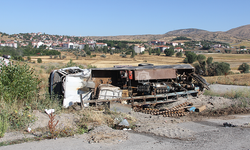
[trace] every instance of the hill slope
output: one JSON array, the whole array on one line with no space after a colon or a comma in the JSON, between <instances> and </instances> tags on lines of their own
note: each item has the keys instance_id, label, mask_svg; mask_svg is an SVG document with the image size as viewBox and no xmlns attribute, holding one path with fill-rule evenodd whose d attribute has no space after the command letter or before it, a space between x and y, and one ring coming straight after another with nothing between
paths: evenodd
<instances>
[{"instance_id":1,"label":"hill slope","mask_svg":"<svg viewBox=\"0 0 250 150\"><path fill-rule=\"evenodd\" d=\"M231 35L233 36L237 36L235 37L246 39L250 39L250 25L245 25L243 26L242 26L235 28L232 29L227 31L226 33Z\"/></svg>"}]
</instances>

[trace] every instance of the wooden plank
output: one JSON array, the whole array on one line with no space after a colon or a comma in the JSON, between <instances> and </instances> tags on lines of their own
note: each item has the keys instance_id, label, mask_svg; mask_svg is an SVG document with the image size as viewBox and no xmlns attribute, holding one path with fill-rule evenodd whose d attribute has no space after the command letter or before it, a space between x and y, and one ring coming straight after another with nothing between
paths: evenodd
<instances>
[{"instance_id":1,"label":"wooden plank","mask_svg":"<svg viewBox=\"0 0 250 150\"><path fill-rule=\"evenodd\" d=\"M196 111L195 109L196 112L201 112L205 110L206 109L206 105L204 105L196 107Z\"/></svg>"}]
</instances>

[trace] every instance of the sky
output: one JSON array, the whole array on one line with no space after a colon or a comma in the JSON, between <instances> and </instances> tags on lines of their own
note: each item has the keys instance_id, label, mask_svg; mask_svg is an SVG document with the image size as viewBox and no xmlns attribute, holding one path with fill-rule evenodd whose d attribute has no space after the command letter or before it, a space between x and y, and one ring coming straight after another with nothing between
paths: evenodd
<instances>
[{"instance_id":1,"label":"sky","mask_svg":"<svg viewBox=\"0 0 250 150\"><path fill-rule=\"evenodd\" d=\"M0 32L4 32L8 34L27 33L35 33L40 32L50 34L76 36L106 36L129 35L162 34L175 30L181 29L194 28L210 31L226 31L241 26L250 24L250 10L250 0L164 0L41 0L0 0L0 12L1 16L0 27Z\"/></svg>"}]
</instances>

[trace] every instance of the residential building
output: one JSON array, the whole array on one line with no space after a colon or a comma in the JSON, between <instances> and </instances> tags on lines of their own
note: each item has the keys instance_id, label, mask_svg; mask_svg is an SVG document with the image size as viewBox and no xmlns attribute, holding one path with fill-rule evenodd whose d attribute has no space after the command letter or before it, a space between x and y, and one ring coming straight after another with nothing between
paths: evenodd
<instances>
[{"instance_id":1,"label":"residential building","mask_svg":"<svg viewBox=\"0 0 250 150\"><path fill-rule=\"evenodd\" d=\"M173 51L178 52L183 52L183 48L179 47L173 49L175 50Z\"/></svg>"},{"instance_id":2,"label":"residential building","mask_svg":"<svg viewBox=\"0 0 250 150\"><path fill-rule=\"evenodd\" d=\"M170 48L171 47L164 45L159 45L161 46L156 46L156 49L160 48L161 52L165 52L163 51Z\"/></svg>"},{"instance_id":3,"label":"residential building","mask_svg":"<svg viewBox=\"0 0 250 150\"><path fill-rule=\"evenodd\" d=\"M135 45L134 48L135 53L140 53L144 51L145 49L145 47L137 45Z\"/></svg>"},{"instance_id":4,"label":"residential building","mask_svg":"<svg viewBox=\"0 0 250 150\"><path fill-rule=\"evenodd\" d=\"M105 43L96 43L95 47L96 46L98 46L98 48L103 47L108 45Z\"/></svg>"}]
</instances>

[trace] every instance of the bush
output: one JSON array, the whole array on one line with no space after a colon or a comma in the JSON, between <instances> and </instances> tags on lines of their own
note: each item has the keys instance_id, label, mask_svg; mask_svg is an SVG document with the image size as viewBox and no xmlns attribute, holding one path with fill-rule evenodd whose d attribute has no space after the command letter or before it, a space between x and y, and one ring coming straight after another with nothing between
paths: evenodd
<instances>
[{"instance_id":1,"label":"bush","mask_svg":"<svg viewBox=\"0 0 250 150\"><path fill-rule=\"evenodd\" d=\"M127 51L125 54L127 55L131 55L131 52Z\"/></svg>"},{"instance_id":2,"label":"bush","mask_svg":"<svg viewBox=\"0 0 250 150\"><path fill-rule=\"evenodd\" d=\"M247 63L243 63L239 66L238 70L242 73L249 73L249 65Z\"/></svg>"},{"instance_id":3,"label":"bush","mask_svg":"<svg viewBox=\"0 0 250 150\"><path fill-rule=\"evenodd\" d=\"M55 54L54 59L57 59L58 57L58 55L56 55Z\"/></svg>"},{"instance_id":4,"label":"bush","mask_svg":"<svg viewBox=\"0 0 250 150\"><path fill-rule=\"evenodd\" d=\"M86 54L90 56L91 55L91 51L87 51Z\"/></svg>"},{"instance_id":5,"label":"bush","mask_svg":"<svg viewBox=\"0 0 250 150\"><path fill-rule=\"evenodd\" d=\"M230 64L229 64L225 62L214 62L213 64L212 62L210 69L208 71L209 74L212 75L222 75L229 74L227 73L231 70L230 68Z\"/></svg>"},{"instance_id":6,"label":"bush","mask_svg":"<svg viewBox=\"0 0 250 150\"><path fill-rule=\"evenodd\" d=\"M65 59L67 57L64 55L63 54L62 59Z\"/></svg>"},{"instance_id":7,"label":"bush","mask_svg":"<svg viewBox=\"0 0 250 150\"><path fill-rule=\"evenodd\" d=\"M184 60L185 63L191 63L191 64L197 60L197 55L195 53L191 52L186 52L185 56L186 54L186 58Z\"/></svg>"},{"instance_id":8,"label":"bush","mask_svg":"<svg viewBox=\"0 0 250 150\"><path fill-rule=\"evenodd\" d=\"M200 54L197 56L197 60L200 62L204 61L206 58L204 55Z\"/></svg>"},{"instance_id":9,"label":"bush","mask_svg":"<svg viewBox=\"0 0 250 150\"><path fill-rule=\"evenodd\" d=\"M37 61L37 63L42 63L42 59L40 58L38 58Z\"/></svg>"},{"instance_id":10,"label":"bush","mask_svg":"<svg viewBox=\"0 0 250 150\"><path fill-rule=\"evenodd\" d=\"M36 95L38 95L39 88L38 86L40 82L40 81L35 74L34 76L34 70L30 68L27 64L21 65L17 64L13 64L13 65L6 66L2 66L2 68L0 68L1 75L0 82L0 99L4 100L5 103L10 104L14 103L15 102L19 105L26 105L32 102L32 101Z\"/></svg>"},{"instance_id":11,"label":"bush","mask_svg":"<svg viewBox=\"0 0 250 150\"><path fill-rule=\"evenodd\" d=\"M165 56L170 56L174 55L175 51L174 53L174 49L170 48L171 49L167 49L163 52L167 55Z\"/></svg>"},{"instance_id":12,"label":"bush","mask_svg":"<svg viewBox=\"0 0 250 150\"><path fill-rule=\"evenodd\" d=\"M106 58L106 55L104 54L103 53L100 57Z\"/></svg>"},{"instance_id":13,"label":"bush","mask_svg":"<svg viewBox=\"0 0 250 150\"><path fill-rule=\"evenodd\" d=\"M29 55L27 58L28 61L31 61L31 57Z\"/></svg>"},{"instance_id":14,"label":"bush","mask_svg":"<svg viewBox=\"0 0 250 150\"><path fill-rule=\"evenodd\" d=\"M183 55L183 53L181 52L177 52L176 55L176 57L182 57Z\"/></svg>"},{"instance_id":15,"label":"bush","mask_svg":"<svg viewBox=\"0 0 250 150\"><path fill-rule=\"evenodd\" d=\"M85 52L84 54L81 55L81 57L86 57L87 56Z\"/></svg>"},{"instance_id":16,"label":"bush","mask_svg":"<svg viewBox=\"0 0 250 150\"><path fill-rule=\"evenodd\" d=\"M121 54L119 55L123 58L126 58L126 54Z\"/></svg>"},{"instance_id":17,"label":"bush","mask_svg":"<svg viewBox=\"0 0 250 150\"><path fill-rule=\"evenodd\" d=\"M8 125L7 121L7 118L5 114L3 113L1 113L0 116L0 137L1 139L4 135L7 129L7 123Z\"/></svg>"}]
</instances>

